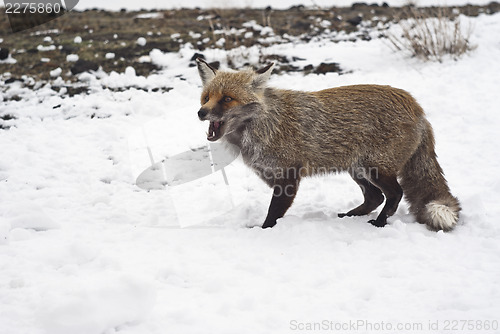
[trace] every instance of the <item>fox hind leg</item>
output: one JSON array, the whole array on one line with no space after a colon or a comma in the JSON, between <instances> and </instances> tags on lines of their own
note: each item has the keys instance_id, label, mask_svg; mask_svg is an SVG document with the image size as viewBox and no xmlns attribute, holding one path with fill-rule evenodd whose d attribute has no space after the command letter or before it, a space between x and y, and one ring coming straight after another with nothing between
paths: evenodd
<instances>
[{"instance_id":1,"label":"fox hind leg","mask_svg":"<svg viewBox=\"0 0 500 334\"><path fill-rule=\"evenodd\" d=\"M368 181L367 179L355 173L350 173L354 181L358 184L362 191L364 196L364 201L362 204L346 213L339 213L338 217L342 218L346 216L356 216L367 215L378 207L384 201L384 197L381 190Z\"/></svg>"},{"instance_id":2,"label":"fox hind leg","mask_svg":"<svg viewBox=\"0 0 500 334\"><path fill-rule=\"evenodd\" d=\"M403 191L397 180L396 176L387 174L377 173L379 175L370 175L370 180L382 191L386 198L386 202L383 208L378 216L375 220L371 220L368 222L377 227L384 227L387 223L387 218L393 215L396 211L400 201L403 195Z\"/></svg>"}]
</instances>

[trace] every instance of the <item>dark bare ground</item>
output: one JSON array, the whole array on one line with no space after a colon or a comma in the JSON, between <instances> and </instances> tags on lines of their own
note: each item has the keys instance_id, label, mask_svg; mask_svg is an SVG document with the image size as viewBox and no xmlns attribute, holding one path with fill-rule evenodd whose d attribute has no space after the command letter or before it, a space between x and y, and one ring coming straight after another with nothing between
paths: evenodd
<instances>
[{"instance_id":1,"label":"dark bare ground","mask_svg":"<svg viewBox=\"0 0 500 334\"><path fill-rule=\"evenodd\" d=\"M133 66L138 75L147 75L158 70L154 64L138 61L141 56L149 55L152 49L158 49L164 52L177 52L183 43L191 43L201 52L207 48L221 48L230 49L241 45L250 46L257 44L267 44L259 41L261 32L243 24L253 20L259 25L272 27L275 34L281 36L293 36L305 41L324 33L326 29L337 31L354 32L357 39L368 39L365 31L371 27L379 27L407 16L408 8L396 8L384 6L356 4L349 8L310 9L298 5L287 10L259 9L214 9L210 10L190 9L157 11L157 18L139 18L140 14L151 13L151 11L127 12L112 12L97 10L78 12L74 11L45 24L20 33L12 33L4 10L0 9L0 48L9 50L10 55L18 62L14 64L0 63L0 75L9 71L10 75L3 78L17 79L27 76L39 80L50 80L50 71L59 67L63 70L61 75L64 80L76 80L70 70L76 64L66 61L67 54L77 54L79 59L96 63L106 72L115 71L122 72L128 66ZM472 6L456 7L455 11L471 16L476 16L482 13L490 14L500 10L500 4L492 3L486 6ZM143 46L136 44L139 37L147 38L147 43ZM282 70L298 70L286 65L286 60L282 60ZM54 45L54 50L42 51L40 47ZM222 37L226 38L223 46L214 43ZM106 60L106 53L115 53L115 58ZM429 15L433 15L435 8L424 8ZM75 36L82 37L82 43L74 43ZM240 30L239 34L228 33L232 29ZM46 36L51 36L51 41L43 41ZM451 14L454 8L445 9ZM325 25L325 20L331 23Z\"/></svg>"}]
</instances>

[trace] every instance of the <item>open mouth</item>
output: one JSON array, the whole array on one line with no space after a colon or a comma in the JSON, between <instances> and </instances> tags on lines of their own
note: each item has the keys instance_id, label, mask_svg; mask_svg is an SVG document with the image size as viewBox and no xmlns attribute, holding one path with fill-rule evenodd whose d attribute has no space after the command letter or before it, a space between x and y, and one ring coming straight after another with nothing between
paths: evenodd
<instances>
[{"instance_id":1,"label":"open mouth","mask_svg":"<svg viewBox=\"0 0 500 334\"><path fill-rule=\"evenodd\" d=\"M207 135L207 140L211 141L215 141L219 139L223 134L223 130L224 122L220 121L211 121L209 127Z\"/></svg>"}]
</instances>

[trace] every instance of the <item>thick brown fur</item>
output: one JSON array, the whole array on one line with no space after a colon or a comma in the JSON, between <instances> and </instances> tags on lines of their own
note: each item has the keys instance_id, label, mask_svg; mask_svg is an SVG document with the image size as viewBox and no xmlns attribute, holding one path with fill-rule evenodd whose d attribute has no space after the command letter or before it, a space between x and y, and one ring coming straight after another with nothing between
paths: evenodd
<instances>
[{"instance_id":1,"label":"thick brown fur","mask_svg":"<svg viewBox=\"0 0 500 334\"><path fill-rule=\"evenodd\" d=\"M340 216L363 215L369 213L381 204L385 195L386 203L377 219L369 222L377 226L384 226L387 218L395 212L403 193L410 204L410 209L419 222L434 230L449 230L456 225L460 208L458 200L452 196L436 158L432 128L426 119L423 110L413 97L405 91L388 86L372 85L358 85L334 88L313 92L296 91L268 88L266 84L272 69L272 65L257 72L250 70L235 72L216 71L199 59L198 68L203 81L202 106L199 112L200 119L220 123L221 129L214 140L221 138L239 147L245 162L270 186L274 188L273 199L263 227L272 227L293 202L301 178L318 174L344 171L349 172L362 189L366 201L358 207Z\"/></svg>"}]
</instances>

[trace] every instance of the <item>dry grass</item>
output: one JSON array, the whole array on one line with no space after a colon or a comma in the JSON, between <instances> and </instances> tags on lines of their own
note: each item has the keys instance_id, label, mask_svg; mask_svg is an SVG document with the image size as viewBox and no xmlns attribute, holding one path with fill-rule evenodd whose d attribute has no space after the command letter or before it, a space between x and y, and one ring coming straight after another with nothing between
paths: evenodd
<instances>
[{"instance_id":1,"label":"dry grass","mask_svg":"<svg viewBox=\"0 0 500 334\"><path fill-rule=\"evenodd\" d=\"M436 9L437 12L433 15L419 10L410 6L408 10L408 18L399 22L402 31L400 35L389 34L388 38L392 45L396 50L409 52L412 56L421 58L425 60L441 62L447 55L455 60L476 47L470 43L470 37L473 30L471 25L464 26L462 18L451 11L440 8Z\"/></svg>"}]
</instances>

